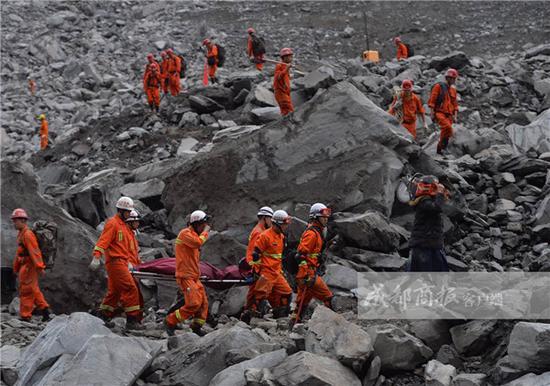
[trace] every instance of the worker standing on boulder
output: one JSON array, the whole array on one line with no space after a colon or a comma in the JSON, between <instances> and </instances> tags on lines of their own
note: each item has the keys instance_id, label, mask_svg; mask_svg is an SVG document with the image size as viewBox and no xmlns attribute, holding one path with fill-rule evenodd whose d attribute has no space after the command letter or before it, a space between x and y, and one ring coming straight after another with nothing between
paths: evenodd
<instances>
[{"instance_id":1,"label":"worker standing on boulder","mask_svg":"<svg viewBox=\"0 0 550 386\"><path fill-rule=\"evenodd\" d=\"M290 68L292 67L293 51L289 48L283 48L280 52L280 56L283 63L278 63L275 68L273 86L275 98L280 108L281 115L285 116L294 111L291 96L290 73Z\"/></svg>"},{"instance_id":2,"label":"worker standing on boulder","mask_svg":"<svg viewBox=\"0 0 550 386\"><path fill-rule=\"evenodd\" d=\"M295 322L299 321L303 312L307 307L310 301L314 298L323 302L327 307L332 309L331 303L333 295L320 275L319 269L321 265L322 254L325 240L325 232L328 221L331 214L331 210L321 203L315 203L310 209L309 216L310 222L307 228L302 234L298 248L297 258L299 262L296 280L298 287L298 293L296 301L297 307L291 319Z\"/></svg>"},{"instance_id":3,"label":"worker standing on boulder","mask_svg":"<svg viewBox=\"0 0 550 386\"><path fill-rule=\"evenodd\" d=\"M267 304L270 303L273 310L273 317L278 318L288 316L290 311L290 299L292 291L282 271L282 262L283 252L285 245L285 234L291 221L291 217L283 210L278 210L273 213L272 220L272 227L262 232L258 237L254 245L252 262L254 274L257 279L254 284L254 301L250 310L253 314L261 316L267 312Z\"/></svg>"},{"instance_id":4,"label":"worker standing on boulder","mask_svg":"<svg viewBox=\"0 0 550 386\"><path fill-rule=\"evenodd\" d=\"M437 147L437 153L440 154L447 148L449 141L453 134L453 129L452 124L457 122L458 118L458 111L457 92L455 86L458 75L458 71L451 68L446 71L445 78L445 82L437 82L432 89L430 98L428 104L431 110L431 119L438 124L440 128L440 138Z\"/></svg>"},{"instance_id":5,"label":"worker standing on boulder","mask_svg":"<svg viewBox=\"0 0 550 386\"><path fill-rule=\"evenodd\" d=\"M37 117L41 123L41 125L39 129L40 143L40 148L41 150L45 150L48 146L49 140L49 129L48 122L46 118L45 114L41 114Z\"/></svg>"},{"instance_id":6,"label":"worker standing on boulder","mask_svg":"<svg viewBox=\"0 0 550 386\"><path fill-rule=\"evenodd\" d=\"M160 99L160 88L162 84L163 79L160 71L160 67L157 62L153 62L147 65L143 80L144 90L146 94L148 103L151 109L151 112L159 113Z\"/></svg>"},{"instance_id":7,"label":"worker standing on boulder","mask_svg":"<svg viewBox=\"0 0 550 386\"><path fill-rule=\"evenodd\" d=\"M100 315L107 325L112 325L111 320L120 301L124 309L127 319L126 329L143 329L141 323L142 317L139 290L130 272L131 261L135 256L136 242L134 233L126 223L134 207L133 199L127 197L122 197L116 202L117 213L107 221L93 252L93 258L89 268L96 271L100 265L101 255L105 255L105 265L108 277L108 291L100 306Z\"/></svg>"},{"instance_id":8,"label":"worker standing on boulder","mask_svg":"<svg viewBox=\"0 0 550 386\"><path fill-rule=\"evenodd\" d=\"M210 39L204 39L202 44L207 48L206 58L208 67L208 75L209 79L212 84L218 83L218 80L216 76L219 60L219 53L217 45L213 43Z\"/></svg>"},{"instance_id":9,"label":"worker standing on boulder","mask_svg":"<svg viewBox=\"0 0 550 386\"><path fill-rule=\"evenodd\" d=\"M410 264L408 270L412 272L436 272L449 271L448 265L445 254L443 242L443 224L442 213L443 207L448 197L448 192L435 176L427 176L420 177L413 185L415 190L412 194L413 199L409 202L415 209L415 218L413 228L409 242L409 246L411 250Z\"/></svg>"},{"instance_id":10,"label":"worker standing on boulder","mask_svg":"<svg viewBox=\"0 0 550 386\"><path fill-rule=\"evenodd\" d=\"M256 241L262 232L270 228L272 224L273 211L269 206L265 206L260 208L257 214L258 222L249 235L246 256L246 262L251 268L254 266L253 259L253 252ZM254 297L255 291L254 292L255 283L252 283L249 288L246 300L245 311L241 317L242 320L248 323L251 317L250 311L255 301Z\"/></svg>"},{"instance_id":11,"label":"worker standing on boulder","mask_svg":"<svg viewBox=\"0 0 550 386\"><path fill-rule=\"evenodd\" d=\"M165 320L165 330L169 336L173 336L178 323L194 318L190 326L193 332L200 336L204 335L202 328L208 315L208 299L203 285L200 280L200 248L207 239L210 228L208 224L209 219L205 212L198 210L190 214L188 227L182 230L176 239L175 245L176 265L176 279L185 300L184 306L167 316Z\"/></svg>"},{"instance_id":12,"label":"worker standing on boulder","mask_svg":"<svg viewBox=\"0 0 550 386\"><path fill-rule=\"evenodd\" d=\"M181 59L176 55L172 49L168 49L167 52L168 59L167 70L168 88L172 96L177 96L180 92L181 88L180 81L181 64Z\"/></svg>"},{"instance_id":13,"label":"worker standing on boulder","mask_svg":"<svg viewBox=\"0 0 550 386\"><path fill-rule=\"evenodd\" d=\"M400 123L410 132L414 139L416 139L416 130L417 114L421 117L425 130L427 126L425 118L425 111L419 97L413 93L413 82L406 78L402 83L401 90L402 90L400 94L395 96L388 113L399 117Z\"/></svg>"},{"instance_id":14,"label":"worker standing on boulder","mask_svg":"<svg viewBox=\"0 0 550 386\"><path fill-rule=\"evenodd\" d=\"M393 41L397 49L397 60L400 61L409 58L409 54L407 46L402 42L400 37L394 37Z\"/></svg>"},{"instance_id":15,"label":"worker standing on boulder","mask_svg":"<svg viewBox=\"0 0 550 386\"><path fill-rule=\"evenodd\" d=\"M44 297L39 287L39 276L43 275L46 267L43 261L36 236L32 230L27 226L28 215L24 209L18 208L13 211L11 217L15 228L18 232L16 254L13 265L14 272L19 275L20 319L26 321L30 321L36 305L36 307L42 316L43 321L49 321L49 306Z\"/></svg>"},{"instance_id":16,"label":"worker standing on boulder","mask_svg":"<svg viewBox=\"0 0 550 386\"><path fill-rule=\"evenodd\" d=\"M168 70L169 59L167 54L166 51L162 51L161 54L162 61L161 61L160 65L162 80L162 90L164 94L168 94L168 85L169 81Z\"/></svg>"},{"instance_id":17,"label":"worker standing on boulder","mask_svg":"<svg viewBox=\"0 0 550 386\"><path fill-rule=\"evenodd\" d=\"M250 60L254 62L258 71L262 71L263 70L265 50L265 43L263 38L257 36L256 31L252 28L248 28L247 54Z\"/></svg>"},{"instance_id":18,"label":"worker standing on boulder","mask_svg":"<svg viewBox=\"0 0 550 386\"><path fill-rule=\"evenodd\" d=\"M28 83L29 89L31 96L35 96L36 88L36 84L34 80L32 79L28 79Z\"/></svg>"}]
</instances>

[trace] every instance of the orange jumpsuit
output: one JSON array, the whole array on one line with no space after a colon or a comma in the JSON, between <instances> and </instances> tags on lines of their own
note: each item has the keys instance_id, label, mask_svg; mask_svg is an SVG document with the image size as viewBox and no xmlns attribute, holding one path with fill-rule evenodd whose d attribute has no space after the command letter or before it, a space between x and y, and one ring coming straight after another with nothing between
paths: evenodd
<instances>
[{"instance_id":1,"label":"orange jumpsuit","mask_svg":"<svg viewBox=\"0 0 550 386\"><path fill-rule=\"evenodd\" d=\"M162 82L161 81L162 89L162 90L165 94L168 93L168 86L169 80L168 71L169 59L167 58L160 63L161 72L161 76Z\"/></svg>"},{"instance_id":2,"label":"orange jumpsuit","mask_svg":"<svg viewBox=\"0 0 550 386\"><path fill-rule=\"evenodd\" d=\"M277 64L275 70L273 86L274 90L274 95L276 100L280 107L281 115L285 116L294 111L294 108L292 103L291 94L290 78L288 66L284 64Z\"/></svg>"},{"instance_id":3,"label":"orange jumpsuit","mask_svg":"<svg viewBox=\"0 0 550 386\"><path fill-rule=\"evenodd\" d=\"M203 285L200 280L200 268L199 264L200 256L200 248L208 237L208 232L197 234L191 225L181 231L176 240L175 250L176 258L176 280L184 296L185 302L183 307L168 315L166 320L168 325L172 327L176 326L178 322L182 322L192 317L194 318L193 323L203 326L208 315L208 299Z\"/></svg>"},{"instance_id":4,"label":"orange jumpsuit","mask_svg":"<svg viewBox=\"0 0 550 386\"><path fill-rule=\"evenodd\" d=\"M255 282L254 291L254 303L251 307L254 311L262 300L268 300L274 309L281 307L289 307L289 301L292 291L283 274L282 267L282 256L284 248L284 234L276 232L273 228L269 228L261 233L257 238L253 248L260 250L260 260L253 264L254 270L261 277Z\"/></svg>"},{"instance_id":5,"label":"orange jumpsuit","mask_svg":"<svg viewBox=\"0 0 550 386\"><path fill-rule=\"evenodd\" d=\"M140 305L140 293L136 283L129 271L128 264L135 256L136 252L136 242L134 233L119 215L115 215L107 221L93 252L95 258L99 258L101 254L105 255L105 265L108 276L108 291L100 306L100 310L108 317L112 317L120 301L128 318L132 317L138 320L142 319L142 309Z\"/></svg>"},{"instance_id":6,"label":"orange jumpsuit","mask_svg":"<svg viewBox=\"0 0 550 386\"><path fill-rule=\"evenodd\" d=\"M296 278L298 285L298 293L296 302L299 308L300 314L306 308L310 301L314 298L318 299L324 302L327 307L331 308L331 300L333 295L322 278L316 274L320 264L318 260L323 248L323 239L321 235L322 229L311 224L303 233L298 247L298 251L303 260L299 263L299 269ZM301 315L297 315L298 320ZM305 280L309 277L309 281Z\"/></svg>"},{"instance_id":7,"label":"orange jumpsuit","mask_svg":"<svg viewBox=\"0 0 550 386\"><path fill-rule=\"evenodd\" d=\"M262 232L267 229L262 224L257 224L253 229L250 234L248 240L248 244L246 254L246 260L252 268L254 266L252 253L253 253L256 240ZM254 294L255 282L250 285L249 290L247 294L245 309L250 309L254 303Z\"/></svg>"},{"instance_id":8,"label":"orange jumpsuit","mask_svg":"<svg viewBox=\"0 0 550 386\"><path fill-rule=\"evenodd\" d=\"M49 129L47 120L43 118L41 125L39 133L40 137L40 148L41 150L45 150L47 148L48 144Z\"/></svg>"},{"instance_id":9,"label":"orange jumpsuit","mask_svg":"<svg viewBox=\"0 0 550 386\"><path fill-rule=\"evenodd\" d=\"M34 80L31 79L28 81L29 89L32 97L33 96L35 95L36 87L36 82L35 84Z\"/></svg>"},{"instance_id":10,"label":"orange jumpsuit","mask_svg":"<svg viewBox=\"0 0 550 386\"><path fill-rule=\"evenodd\" d=\"M145 72L143 80L144 90L146 93L148 104L152 107L158 108L160 104L160 89L162 81L162 77L160 71L154 71L152 66L148 65Z\"/></svg>"},{"instance_id":11,"label":"orange jumpsuit","mask_svg":"<svg viewBox=\"0 0 550 386\"><path fill-rule=\"evenodd\" d=\"M257 70L261 71L263 70L264 62L264 54L256 55L254 54L253 49L252 39L249 35L248 39L247 48L247 54L249 57L254 56L255 63Z\"/></svg>"},{"instance_id":12,"label":"orange jumpsuit","mask_svg":"<svg viewBox=\"0 0 550 386\"><path fill-rule=\"evenodd\" d=\"M174 55L169 56L167 67L168 88L172 96L175 96L179 94L181 89L180 82L181 60L178 56Z\"/></svg>"},{"instance_id":13,"label":"orange jumpsuit","mask_svg":"<svg viewBox=\"0 0 550 386\"><path fill-rule=\"evenodd\" d=\"M408 58L408 50L404 43L398 43L397 48L397 60L406 59Z\"/></svg>"},{"instance_id":14,"label":"orange jumpsuit","mask_svg":"<svg viewBox=\"0 0 550 386\"><path fill-rule=\"evenodd\" d=\"M19 275L20 317L26 319L31 317L35 305L41 310L45 309L49 307L39 287L39 275L44 271L45 267L35 234L26 225L23 229L19 231L17 238L17 248L13 266L14 272Z\"/></svg>"},{"instance_id":15,"label":"orange jumpsuit","mask_svg":"<svg viewBox=\"0 0 550 386\"><path fill-rule=\"evenodd\" d=\"M416 140L416 122L418 114L425 114L425 110L419 97L412 92L408 98L403 91L400 96L402 104L403 114L403 119L401 123L413 136ZM397 102L397 98L395 97L390 107L389 114L395 115L394 107Z\"/></svg>"},{"instance_id":16,"label":"orange jumpsuit","mask_svg":"<svg viewBox=\"0 0 550 386\"><path fill-rule=\"evenodd\" d=\"M214 43L210 46L212 47L207 49L207 59L213 57L214 57L215 61L216 62L212 65L208 64L208 74L209 78L214 78L216 77L216 73L218 66L218 48Z\"/></svg>"},{"instance_id":17,"label":"orange jumpsuit","mask_svg":"<svg viewBox=\"0 0 550 386\"><path fill-rule=\"evenodd\" d=\"M457 94L456 88L447 84L447 92L443 95L442 103L436 107L438 95L442 92L441 85L437 83L432 90L428 105L435 116L435 120L440 127L441 130L437 150L439 152L447 147L449 139L453 136L453 130L452 126L454 117L458 111Z\"/></svg>"}]
</instances>

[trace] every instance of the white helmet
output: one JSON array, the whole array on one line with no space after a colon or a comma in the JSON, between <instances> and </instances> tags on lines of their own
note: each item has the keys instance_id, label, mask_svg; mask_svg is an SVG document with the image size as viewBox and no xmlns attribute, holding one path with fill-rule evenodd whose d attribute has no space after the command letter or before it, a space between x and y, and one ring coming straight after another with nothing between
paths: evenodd
<instances>
[{"instance_id":1,"label":"white helmet","mask_svg":"<svg viewBox=\"0 0 550 386\"><path fill-rule=\"evenodd\" d=\"M258 213L257 216L262 216L273 217L273 212L272 208L268 207L269 206L265 206L260 208Z\"/></svg>"},{"instance_id":2,"label":"white helmet","mask_svg":"<svg viewBox=\"0 0 550 386\"><path fill-rule=\"evenodd\" d=\"M126 221L127 222L135 221L139 221L140 219L139 213L135 210L132 210L130 213L130 215Z\"/></svg>"},{"instance_id":3,"label":"white helmet","mask_svg":"<svg viewBox=\"0 0 550 386\"><path fill-rule=\"evenodd\" d=\"M200 210L195 210L197 211L192 212L190 216L189 223L192 224L200 222L204 222L208 221L208 217L206 213L205 212Z\"/></svg>"},{"instance_id":4,"label":"white helmet","mask_svg":"<svg viewBox=\"0 0 550 386\"><path fill-rule=\"evenodd\" d=\"M330 217L331 213L331 210L325 205L321 203L316 203L311 206L309 214L310 219L314 219L320 217Z\"/></svg>"},{"instance_id":5,"label":"white helmet","mask_svg":"<svg viewBox=\"0 0 550 386\"><path fill-rule=\"evenodd\" d=\"M278 210L273 213L273 215L272 220L274 224L281 225L286 224L290 224L291 220L291 218L286 211L282 210Z\"/></svg>"},{"instance_id":6,"label":"white helmet","mask_svg":"<svg viewBox=\"0 0 550 386\"><path fill-rule=\"evenodd\" d=\"M134 203L132 199L124 196L119 198L115 206L116 206L117 209L127 210L130 211L134 209Z\"/></svg>"}]
</instances>

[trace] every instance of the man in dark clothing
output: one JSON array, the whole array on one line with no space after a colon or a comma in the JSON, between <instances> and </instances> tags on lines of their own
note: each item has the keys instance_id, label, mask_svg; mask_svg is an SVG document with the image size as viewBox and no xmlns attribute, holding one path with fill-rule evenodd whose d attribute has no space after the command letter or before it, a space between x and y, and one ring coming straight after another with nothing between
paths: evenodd
<instances>
[{"instance_id":1,"label":"man in dark clothing","mask_svg":"<svg viewBox=\"0 0 550 386\"><path fill-rule=\"evenodd\" d=\"M445 255L443 241L443 228L442 209L448 197L448 192L442 184L440 184L437 178L433 176L424 176L417 182L413 198L410 202L410 205L415 207L416 212L414 224L409 243L411 250L411 254L410 265L407 270L413 272L445 272L449 271L448 265Z\"/></svg>"}]
</instances>

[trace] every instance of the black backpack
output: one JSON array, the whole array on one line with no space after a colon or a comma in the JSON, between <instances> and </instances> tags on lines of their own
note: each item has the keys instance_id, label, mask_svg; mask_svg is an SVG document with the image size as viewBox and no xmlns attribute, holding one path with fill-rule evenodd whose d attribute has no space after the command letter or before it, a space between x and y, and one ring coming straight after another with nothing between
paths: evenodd
<instances>
[{"instance_id":1,"label":"black backpack","mask_svg":"<svg viewBox=\"0 0 550 386\"><path fill-rule=\"evenodd\" d=\"M223 67L225 62L225 48L222 46L218 44L216 44L216 45L218 49L218 67Z\"/></svg>"},{"instance_id":2,"label":"black backpack","mask_svg":"<svg viewBox=\"0 0 550 386\"><path fill-rule=\"evenodd\" d=\"M53 222L43 221L36 221L34 224L32 231L33 231L36 237L38 242L39 248L42 254L43 261L47 268L53 267L56 258L57 252L57 232L58 228L57 224Z\"/></svg>"},{"instance_id":3,"label":"black backpack","mask_svg":"<svg viewBox=\"0 0 550 386\"><path fill-rule=\"evenodd\" d=\"M300 258L301 254L295 250L290 250L284 254L285 258L283 262L284 268L287 272L293 276L297 274L299 269L299 265L301 260ZM310 225L305 231L312 229L321 236L323 241L323 245L321 251L321 256L325 249L325 239L321 230L317 226ZM320 261L323 259L321 257Z\"/></svg>"},{"instance_id":4,"label":"black backpack","mask_svg":"<svg viewBox=\"0 0 550 386\"><path fill-rule=\"evenodd\" d=\"M265 44L264 38L255 35L253 36L252 37L252 50L254 55L257 56L262 55L266 53Z\"/></svg>"},{"instance_id":5,"label":"black backpack","mask_svg":"<svg viewBox=\"0 0 550 386\"><path fill-rule=\"evenodd\" d=\"M435 83L440 85L440 92L437 97L435 107L438 108L442 105L445 95L448 94L448 87L446 83L444 82L437 82L439 83Z\"/></svg>"},{"instance_id":6,"label":"black backpack","mask_svg":"<svg viewBox=\"0 0 550 386\"><path fill-rule=\"evenodd\" d=\"M415 56L415 52L413 48L410 44L404 43L405 47L406 46L408 54L408 58L409 57Z\"/></svg>"},{"instance_id":7,"label":"black backpack","mask_svg":"<svg viewBox=\"0 0 550 386\"><path fill-rule=\"evenodd\" d=\"M180 58L181 65L180 74L180 78L185 78L187 66L186 62L183 56L181 54L177 56Z\"/></svg>"}]
</instances>

